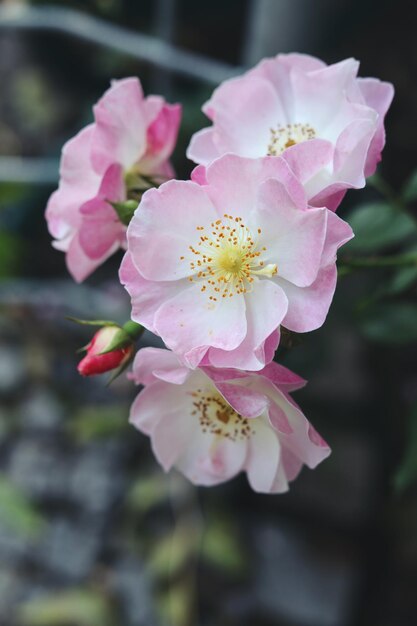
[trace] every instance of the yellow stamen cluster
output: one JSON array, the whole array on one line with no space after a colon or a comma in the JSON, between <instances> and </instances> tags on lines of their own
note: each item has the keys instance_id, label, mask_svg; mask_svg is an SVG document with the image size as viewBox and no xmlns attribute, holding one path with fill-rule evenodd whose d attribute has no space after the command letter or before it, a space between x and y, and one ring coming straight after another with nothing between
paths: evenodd
<instances>
[{"instance_id":1,"label":"yellow stamen cluster","mask_svg":"<svg viewBox=\"0 0 417 626\"><path fill-rule=\"evenodd\" d=\"M267 152L267 156L279 156L286 149L296 144L315 138L316 134L315 130L307 124L296 123L294 124L288 124L284 126L279 125L275 128L270 128L270 141L268 145Z\"/></svg>"},{"instance_id":2,"label":"yellow stamen cluster","mask_svg":"<svg viewBox=\"0 0 417 626\"><path fill-rule=\"evenodd\" d=\"M261 276L271 277L277 273L277 264L264 264L260 257L266 250L265 246L259 248L258 239L261 234L261 229L257 228L257 238L255 239L240 217L224 214L223 218L211 223L209 228L202 226L197 226L197 230L201 233L197 244L188 246L192 256L190 263L192 274L188 279L192 282L202 282L201 291L210 293L209 300L215 303L219 299L247 293L250 289L256 275ZM185 260L185 256L181 256L180 260Z\"/></svg>"},{"instance_id":3,"label":"yellow stamen cluster","mask_svg":"<svg viewBox=\"0 0 417 626\"><path fill-rule=\"evenodd\" d=\"M222 396L215 391L211 393L206 390L198 389L190 395L194 397L192 416L198 417L203 433L208 433L220 437L224 437L233 441L247 439L253 434L253 430L250 425L249 420L243 417L234 410L225 400Z\"/></svg>"}]
</instances>

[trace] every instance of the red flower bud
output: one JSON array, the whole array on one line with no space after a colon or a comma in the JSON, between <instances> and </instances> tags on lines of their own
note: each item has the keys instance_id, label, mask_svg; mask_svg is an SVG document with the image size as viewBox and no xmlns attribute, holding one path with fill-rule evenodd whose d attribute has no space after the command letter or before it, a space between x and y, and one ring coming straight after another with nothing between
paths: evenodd
<instances>
[{"instance_id":1,"label":"red flower bud","mask_svg":"<svg viewBox=\"0 0 417 626\"><path fill-rule=\"evenodd\" d=\"M101 374L119 367L125 363L131 356L134 349L133 345L129 345L124 348L115 350L101 355L111 344L115 336L120 330L117 326L107 326L102 328L96 333L87 347L87 354L80 362L77 368L79 373L84 376L88 376Z\"/></svg>"}]
</instances>

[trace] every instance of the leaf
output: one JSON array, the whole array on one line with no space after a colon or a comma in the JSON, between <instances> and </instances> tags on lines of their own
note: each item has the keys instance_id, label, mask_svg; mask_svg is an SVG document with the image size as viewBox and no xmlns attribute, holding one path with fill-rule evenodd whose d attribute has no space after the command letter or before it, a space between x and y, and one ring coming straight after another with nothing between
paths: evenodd
<instances>
[{"instance_id":1,"label":"leaf","mask_svg":"<svg viewBox=\"0 0 417 626\"><path fill-rule=\"evenodd\" d=\"M385 277L382 283L378 287L359 302L357 309L362 310L375 304L380 300L396 296L401 294L412 288L417 281L417 265L412 266L399 266L391 273L389 277ZM417 253L417 246L412 246L406 253L414 254Z\"/></svg>"},{"instance_id":2,"label":"leaf","mask_svg":"<svg viewBox=\"0 0 417 626\"><path fill-rule=\"evenodd\" d=\"M24 494L21 490L16 487L6 476L0 474L0 522L4 524L17 532L27 536L36 537L43 528L43 519L31 502Z\"/></svg>"},{"instance_id":3,"label":"leaf","mask_svg":"<svg viewBox=\"0 0 417 626\"><path fill-rule=\"evenodd\" d=\"M235 528L231 522L219 521L217 520L210 523L207 527L202 539L201 552L203 558L220 568L235 573L246 569L247 565L247 561L243 545L239 541L239 533L237 528Z\"/></svg>"},{"instance_id":4,"label":"leaf","mask_svg":"<svg viewBox=\"0 0 417 626\"><path fill-rule=\"evenodd\" d=\"M91 406L84 408L77 412L68 425L68 429L71 435L79 442L84 443L100 438L113 437L125 431L128 427L127 410L119 406L110 407L106 406Z\"/></svg>"},{"instance_id":5,"label":"leaf","mask_svg":"<svg viewBox=\"0 0 417 626\"><path fill-rule=\"evenodd\" d=\"M412 217L402 212L383 202L365 204L355 208L346 218L353 230L355 237L344 246L344 252L349 253L354 251L371 252L394 245L400 242L405 238L413 234L417 234L417 227Z\"/></svg>"},{"instance_id":6,"label":"leaf","mask_svg":"<svg viewBox=\"0 0 417 626\"><path fill-rule=\"evenodd\" d=\"M399 490L404 490L415 482L417 481L417 405L411 412L408 418L408 427L407 442L404 457L394 477L394 485Z\"/></svg>"},{"instance_id":7,"label":"leaf","mask_svg":"<svg viewBox=\"0 0 417 626\"><path fill-rule=\"evenodd\" d=\"M403 344L417 340L417 305L407 302L384 303L373 307L372 311L362 318L359 323L362 332L368 339L379 342L391 344Z\"/></svg>"},{"instance_id":8,"label":"leaf","mask_svg":"<svg viewBox=\"0 0 417 626\"><path fill-rule=\"evenodd\" d=\"M402 190L401 195L405 202L411 202L417 199L417 169L410 177L406 182Z\"/></svg>"},{"instance_id":9,"label":"leaf","mask_svg":"<svg viewBox=\"0 0 417 626\"><path fill-rule=\"evenodd\" d=\"M417 280L417 267L405 267L398 270L394 275L391 280L388 284L385 292L391 295L395 295L403 292L411 287Z\"/></svg>"},{"instance_id":10,"label":"leaf","mask_svg":"<svg viewBox=\"0 0 417 626\"><path fill-rule=\"evenodd\" d=\"M80 590L66 591L49 596L28 601L19 608L19 623L23 626L112 626L116 623L109 601L96 591Z\"/></svg>"}]
</instances>

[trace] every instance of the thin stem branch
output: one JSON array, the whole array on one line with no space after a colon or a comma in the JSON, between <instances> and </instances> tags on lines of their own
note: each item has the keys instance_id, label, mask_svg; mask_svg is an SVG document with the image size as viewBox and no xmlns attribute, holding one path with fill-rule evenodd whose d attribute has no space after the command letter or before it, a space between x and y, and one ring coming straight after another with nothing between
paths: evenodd
<instances>
[{"instance_id":1,"label":"thin stem branch","mask_svg":"<svg viewBox=\"0 0 417 626\"><path fill-rule=\"evenodd\" d=\"M389 203L392 207L401 212L406 214L413 219L417 226L417 219L413 212L409 210L408 206L402 199L400 195L396 193L394 189L386 181L380 174L376 173L367 180Z\"/></svg>"},{"instance_id":2,"label":"thin stem branch","mask_svg":"<svg viewBox=\"0 0 417 626\"><path fill-rule=\"evenodd\" d=\"M378 256L370 257L343 257L339 263L341 270L353 268L370 268L387 267L410 266L417 265L417 253L409 253L397 255L377 257Z\"/></svg>"}]
</instances>

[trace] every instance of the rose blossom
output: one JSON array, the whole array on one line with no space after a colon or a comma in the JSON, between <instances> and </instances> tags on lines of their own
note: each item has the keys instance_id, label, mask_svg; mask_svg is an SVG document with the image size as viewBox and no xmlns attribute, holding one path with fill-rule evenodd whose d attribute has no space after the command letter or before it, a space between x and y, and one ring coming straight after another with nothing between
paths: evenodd
<instances>
[{"instance_id":1,"label":"rose blossom","mask_svg":"<svg viewBox=\"0 0 417 626\"><path fill-rule=\"evenodd\" d=\"M348 187L364 187L366 177L374 172L385 142L384 117L393 98L393 85L371 78L357 78L359 63L352 58L329 66L314 57L300 54L281 54L273 58L265 59L242 76L225 81L215 91L202 110L214 124L198 132L193 136L186 155L197 164L207 165L222 154L231 153L254 158L281 155L296 167L300 150L304 159L314 159L317 146L327 152L322 168L312 177L304 181L312 205L336 209Z\"/></svg>"},{"instance_id":2,"label":"rose blossom","mask_svg":"<svg viewBox=\"0 0 417 626\"><path fill-rule=\"evenodd\" d=\"M174 466L195 484L209 486L224 482L242 471L246 471L251 487L257 492L276 493L287 491L289 482L296 477L304 464L313 469L330 454L330 449L309 423L288 393L304 386L305 381L285 368L273 362L257 373L226 369L205 368L190 370L181 365L177 358L172 352L155 348L144 348L135 357L132 377L136 383L145 385L131 408L130 421L139 430L150 436L155 456L166 472Z\"/></svg>"},{"instance_id":3,"label":"rose blossom","mask_svg":"<svg viewBox=\"0 0 417 626\"><path fill-rule=\"evenodd\" d=\"M121 265L120 278L132 298L132 319L158 335L190 368L200 364L251 370L261 369L271 359L279 341L279 325L297 332L312 331L323 324L334 293L337 275L335 263L337 248L352 237L350 226L326 208L308 208L303 187L282 158L247 159L227 154L206 169L207 185L199 185L191 181L170 181L145 193L128 229L128 251Z\"/></svg>"},{"instance_id":4,"label":"rose blossom","mask_svg":"<svg viewBox=\"0 0 417 626\"><path fill-rule=\"evenodd\" d=\"M105 352L110 347L112 342L120 331L120 328L116 326L108 326L102 328L96 332L91 341L86 348L87 354L79 363L77 368L79 373L84 376L88 376L100 374L113 370L123 365L133 356L134 350L133 345L129 345L123 348Z\"/></svg>"},{"instance_id":5,"label":"rose blossom","mask_svg":"<svg viewBox=\"0 0 417 626\"><path fill-rule=\"evenodd\" d=\"M62 152L59 189L52 194L47 206L46 217L50 232L55 239L53 246L66 253L67 266L75 280L82 281L119 248L126 245L126 228L119 220L117 214L108 201L126 201L140 176L145 176L157 182L171 178L174 174L168 160L175 145L181 114L180 105L168 105L161 96L144 97L140 81L136 78L113 81L111 87L94 107L94 121L66 143Z\"/></svg>"}]
</instances>

